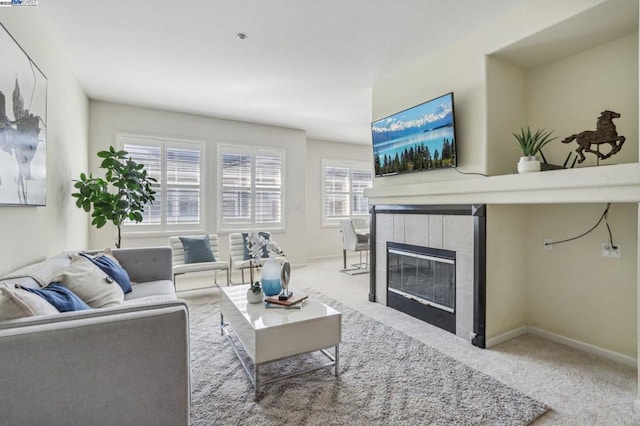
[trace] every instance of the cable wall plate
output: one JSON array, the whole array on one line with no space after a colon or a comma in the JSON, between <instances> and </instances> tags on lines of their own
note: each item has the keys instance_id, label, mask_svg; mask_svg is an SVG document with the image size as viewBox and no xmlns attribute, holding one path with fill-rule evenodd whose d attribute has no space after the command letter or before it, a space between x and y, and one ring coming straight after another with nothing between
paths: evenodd
<instances>
[{"instance_id":1,"label":"cable wall plate","mask_svg":"<svg viewBox=\"0 0 640 426\"><path fill-rule=\"evenodd\" d=\"M609 242L602 242L601 254L603 257L614 258L621 258L621 244L617 243L614 242L612 247Z\"/></svg>"}]
</instances>

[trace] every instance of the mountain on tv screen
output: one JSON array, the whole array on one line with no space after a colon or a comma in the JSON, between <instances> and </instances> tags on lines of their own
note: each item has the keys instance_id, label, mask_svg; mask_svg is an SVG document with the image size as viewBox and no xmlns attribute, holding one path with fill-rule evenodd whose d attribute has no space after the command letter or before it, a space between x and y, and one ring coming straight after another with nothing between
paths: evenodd
<instances>
[{"instance_id":1,"label":"mountain on tv screen","mask_svg":"<svg viewBox=\"0 0 640 426\"><path fill-rule=\"evenodd\" d=\"M374 160L375 176L381 176L391 175L408 172L456 167L457 163L456 156L453 93L449 93L442 96L371 123Z\"/></svg>"}]
</instances>

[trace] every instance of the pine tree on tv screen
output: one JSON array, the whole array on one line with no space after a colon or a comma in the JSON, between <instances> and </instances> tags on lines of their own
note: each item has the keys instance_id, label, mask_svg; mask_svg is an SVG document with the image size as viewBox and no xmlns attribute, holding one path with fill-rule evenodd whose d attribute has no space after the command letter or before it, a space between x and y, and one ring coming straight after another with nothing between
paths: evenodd
<instances>
[{"instance_id":1,"label":"pine tree on tv screen","mask_svg":"<svg viewBox=\"0 0 640 426\"><path fill-rule=\"evenodd\" d=\"M372 132L375 174L379 176L407 172L452 167L456 167L455 131L454 127L453 94L448 94L372 123Z\"/></svg>"}]
</instances>

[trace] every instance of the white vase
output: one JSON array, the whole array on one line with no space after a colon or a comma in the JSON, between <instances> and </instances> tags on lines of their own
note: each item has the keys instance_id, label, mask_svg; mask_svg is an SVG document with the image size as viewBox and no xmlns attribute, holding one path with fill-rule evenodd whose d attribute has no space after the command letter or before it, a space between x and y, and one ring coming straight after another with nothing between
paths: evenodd
<instances>
[{"instance_id":1,"label":"white vase","mask_svg":"<svg viewBox=\"0 0 640 426\"><path fill-rule=\"evenodd\" d=\"M520 157L517 165L517 169L519 174L535 172L540 172L540 162L536 156L524 156Z\"/></svg>"},{"instance_id":2,"label":"white vase","mask_svg":"<svg viewBox=\"0 0 640 426\"><path fill-rule=\"evenodd\" d=\"M252 304L259 303L263 302L264 298L264 295L261 288L258 293L254 293L252 289L250 287L247 291L247 301Z\"/></svg>"}]
</instances>

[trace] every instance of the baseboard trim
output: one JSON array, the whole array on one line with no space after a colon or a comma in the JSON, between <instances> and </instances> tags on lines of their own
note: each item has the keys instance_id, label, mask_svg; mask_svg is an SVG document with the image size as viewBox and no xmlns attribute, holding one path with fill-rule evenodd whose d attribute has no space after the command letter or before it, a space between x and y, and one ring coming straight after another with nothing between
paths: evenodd
<instances>
[{"instance_id":1,"label":"baseboard trim","mask_svg":"<svg viewBox=\"0 0 640 426\"><path fill-rule=\"evenodd\" d=\"M529 326L528 329L529 333L540 336L552 341L563 344L570 347L581 350L585 352L597 355L604 358L612 360L625 365L637 368L638 366L638 362L636 358L631 357L612 351L599 347L548 331L534 327Z\"/></svg>"},{"instance_id":2,"label":"baseboard trim","mask_svg":"<svg viewBox=\"0 0 640 426\"><path fill-rule=\"evenodd\" d=\"M486 348L490 348L527 333L533 334L558 343L617 362L631 367L638 368L638 359L583 342L539 328L530 326L522 326L493 337L487 339ZM640 414L640 398L634 404L634 409L637 409L637 413Z\"/></svg>"},{"instance_id":3,"label":"baseboard trim","mask_svg":"<svg viewBox=\"0 0 640 426\"><path fill-rule=\"evenodd\" d=\"M528 326L523 326L518 328L517 328L487 339L486 342L486 348L490 348L497 345L505 342L519 336L526 334L528 331Z\"/></svg>"},{"instance_id":4,"label":"baseboard trim","mask_svg":"<svg viewBox=\"0 0 640 426\"><path fill-rule=\"evenodd\" d=\"M327 255L308 257L307 260L310 261L318 261L332 259L342 259L342 255L341 254L335 255L331 254L333 255Z\"/></svg>"}]
</instances>

